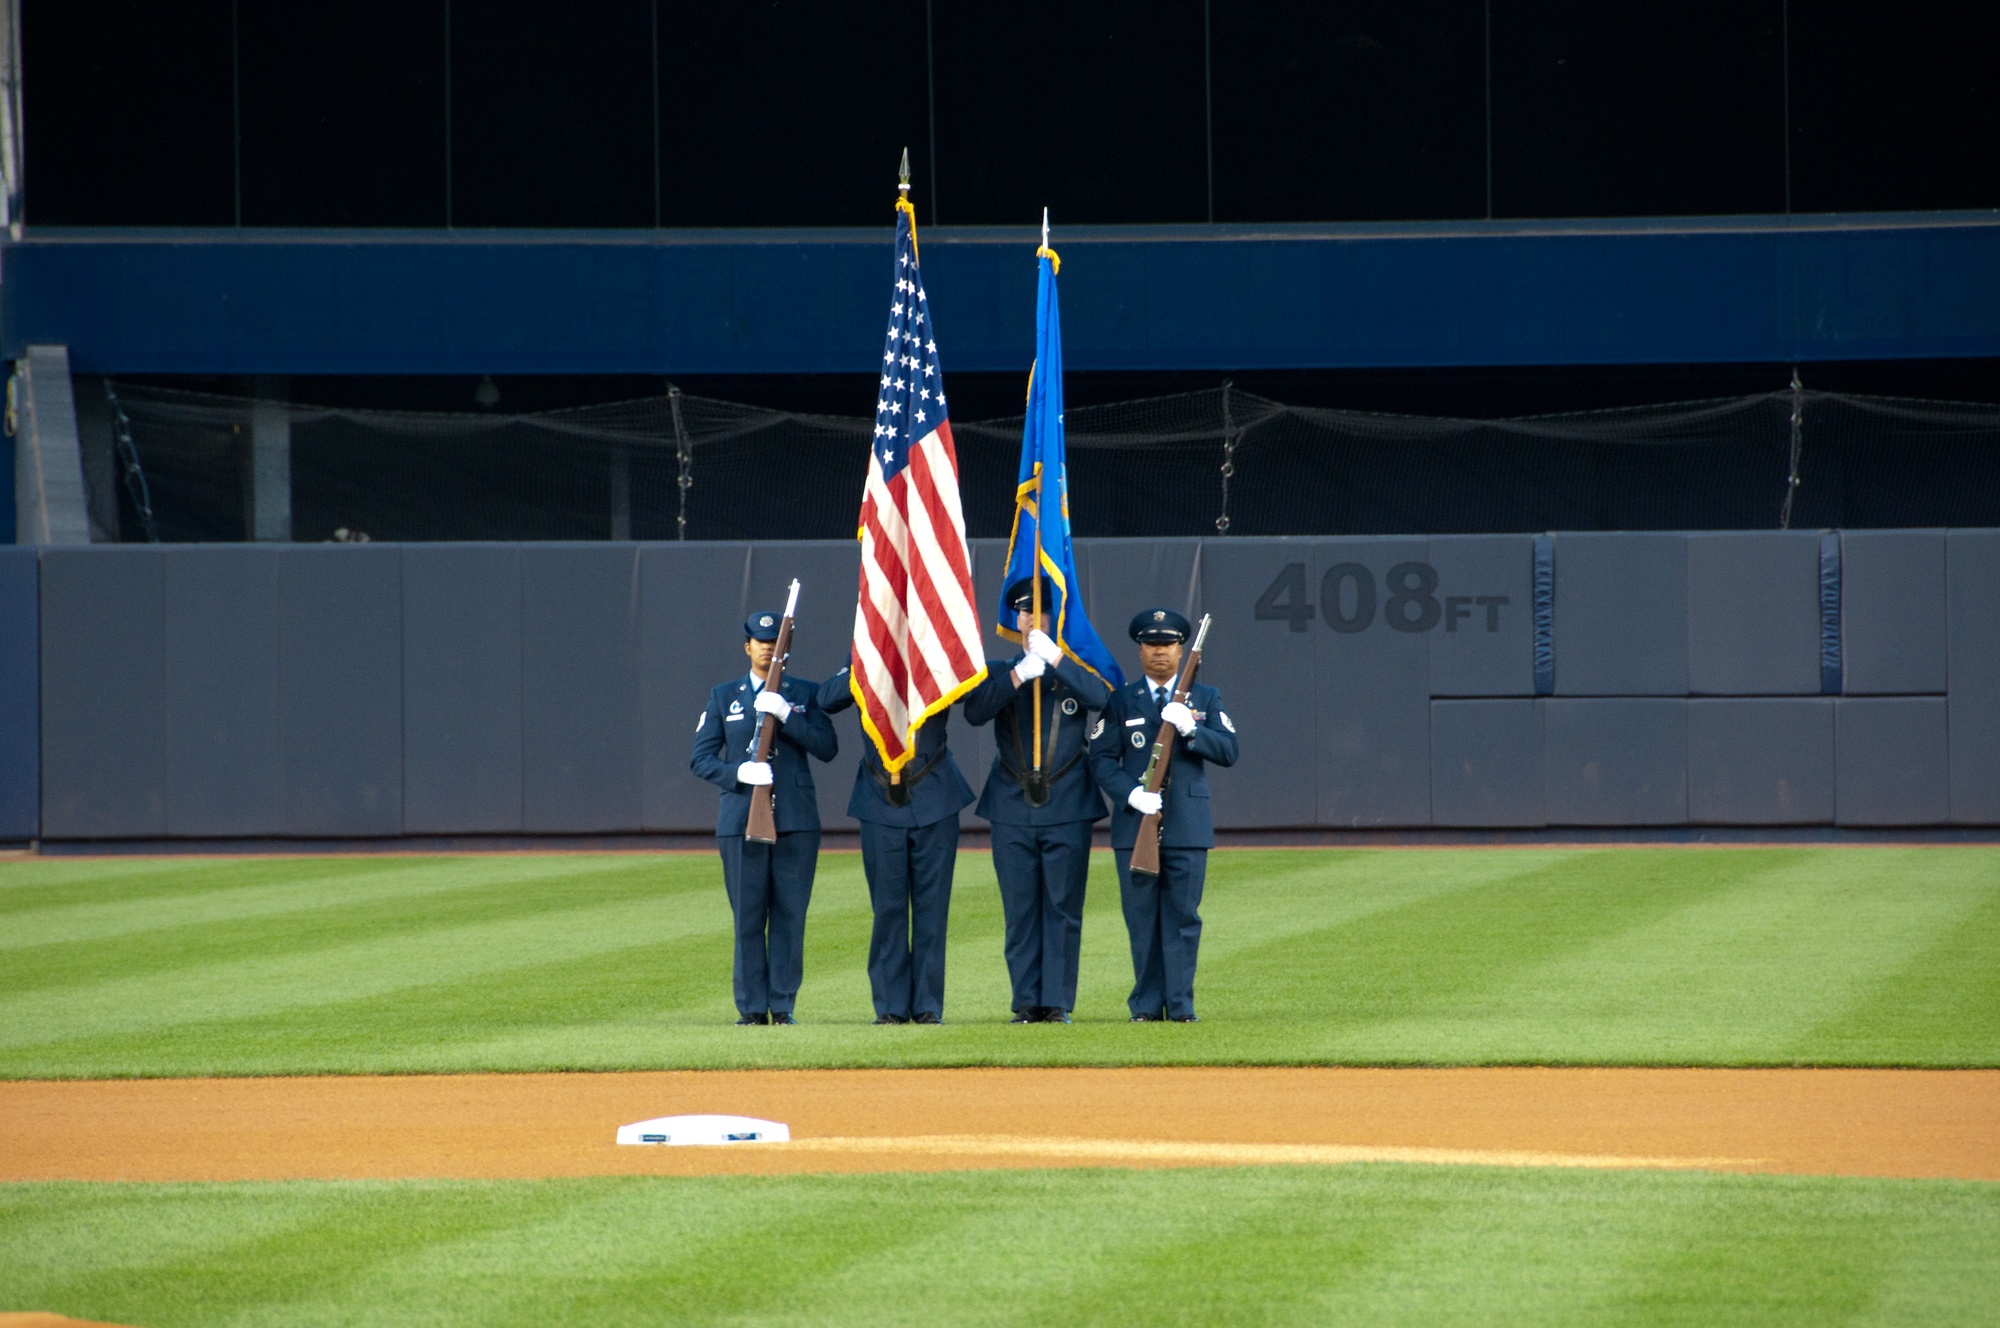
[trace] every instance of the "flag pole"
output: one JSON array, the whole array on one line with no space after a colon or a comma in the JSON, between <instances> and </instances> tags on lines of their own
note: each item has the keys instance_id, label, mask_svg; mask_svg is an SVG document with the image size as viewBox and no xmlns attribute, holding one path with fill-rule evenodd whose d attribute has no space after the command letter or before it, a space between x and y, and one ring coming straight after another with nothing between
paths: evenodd
<instances>
[{"instance_id":1,"label":"flag pole","mask_svg":"<svg viewBox=\"0 0 2000 1328\"><path fill-rule=\"evenodd\" d=\"M903 150L899 170L899 195L898 208L910 210L913 249L915 245L915 215L913 206L908 201L910 186L910 166L908 149L906 145ZM900 786L902 782L900 765L896 770L890 772L889 779L891 786Z\"/></svg>"},{"instance_id":2,"label":"flag pole","mask_svg":"<svg viewBox=\"0 0 2000 1328\"><path fill-rule=\"evenodd\" d=\"M1035 623L1039 624L1043 611L1040 568L1042 543L1041 519L1043 474L1038 462L1035 476L1036 510L1035 525L1035 543L1031 558L1031 578L1032 610ZM1033 769L1038 778L1043 770L1042 684L1039 674L1033 681ZM1042 222L1041 250L1046 250L1049 230L1048 210L1045 206Z\"/></svg>"}]
</instances>

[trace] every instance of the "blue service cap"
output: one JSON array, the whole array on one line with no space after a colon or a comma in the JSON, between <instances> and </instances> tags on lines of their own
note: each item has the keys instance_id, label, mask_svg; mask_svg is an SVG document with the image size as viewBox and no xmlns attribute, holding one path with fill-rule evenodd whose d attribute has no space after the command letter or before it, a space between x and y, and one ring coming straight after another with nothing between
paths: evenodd
<instances>
[{"instance_id":1,"label":"blue service cap","mask_svg":"<svg viewBox=\"0 0 2000 1328\"><path fill-rule=\"evenodd\" d=\"M1022 577L1008 586L1005 596L1008 607L1018 613L1032 610L1035 577ZM1053 606L1053 598L1049 582L1043 577L1042 600L1045 610Z\"/></svg>"},{"instance_id":2,"label":"blue service cap","mask_svg":"<svg viewBox=\"0 0 2000 1328\"><path fill-rule=\"evenodd\" d=\"M1135 642L1159 645L1186 641L1192 635L1192 625L1182 614L1167 608L1155 608L1141 611L1130 621L1129 634Z\"/></svg>"},{"instance_id":3,"label":"blue service cap","mask_svg":"<svg viewBox=\"0 0 2000 1328\"><path fill-rule=\"evenodd\" d=\"M777 611L758 611L752 613L745 622L746 639L775 642L778 636L781 616Z\"/></svg>"}]
</instances>

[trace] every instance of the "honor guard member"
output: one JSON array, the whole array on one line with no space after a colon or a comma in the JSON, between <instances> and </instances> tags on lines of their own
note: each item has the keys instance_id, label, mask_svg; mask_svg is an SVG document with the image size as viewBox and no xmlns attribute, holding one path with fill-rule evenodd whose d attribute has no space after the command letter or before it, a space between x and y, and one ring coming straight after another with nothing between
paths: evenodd
<instances>
[{"instance_id":1,"label":"honor guard member","mask_svg":"<svg viewBox=\"0 0 2000 1328\"><path fill-rule=\"evenodd\" d=\"M847 814L859 822L863 863L874 914L868 969L877 1024L942 1023L947 923L959 834L959 814L974 798L947 745L948 708L930 716L918 730L915 753L894 779L885 771L874 743L865 741ZM849 668L843 668L818 691L819 705L828 714L838 713L854 705Z\"/></svg>"},{"instance_id":2,"label":"honor guard member","mask_svg":"<svg viewBox=\"0 0 2000 1328\"><path fill-rule=\"evenodd\" d=\"M1075 1002L1081 930L1093 824L1107 813L1084 759L1090 712L1101 709L1110 694L1105 682L1064 654L1046 633L1047 617L1034 617L1032 579L1024 578L1009 587L1005 598L1028 649L1015 659L989 662L989 676L964 701L965 718L974 725L994 723L996 755L976 810L991 823L992 851L1005 917L1005 955L1012 983L1014 1023L1069 1022ZM1041 680L1042 768L1034 772L1034 681Z\"/></svg>"},{"instance_id":3,"label":"honor guard member","mask_svg":"<svg viewBox=\"0 0 2000 1328\"><path fill-rule=\"evenodd\" d=\"M831 720L817 705L818 684L785 675L777 692L764 692L781 620L777 611L759 611L746 620L744 650L750 661L749 674L715 686L697 726L690 766L696 775L722 789L716 837L734 921L734 997L740 1024L794 1024L793 1008L802 976L803 933L814 877L821 830L809 756L826 762L836 756L839 744ZM745 835L752 786L772 785L776 844L747 842ZM779 721L769 763L756 761L756 750L762 719L767 713Z\"/></svg>"},{"instance_id":4,"label":"honor guard member","mask_svg":"<svg viewBox=\"0 0 2000 1328\"><path fill-rule=\"evenodd\" d=\"M1094 778L1113 803L1111 833L1136 981L1128 1003L1133 1022L1196 1022L1193 989L1202 923L1198 911L1204 886L1207 850L1215 844L1205 766L1233 766L1238 756L1237 736L1216 688L1196 682L1185 706L1171 700L1184 645L1192 629L1186 618L1168 608L1143 610L1130 624L1145 677L1116 691L1091 733L1090 763ZM1143 816L1160 811L1160 874L1155 878L1131 873L1132 852ZM1160 724L1171 723L1178 731L1167 773L1158 793L1148 794L1141 785Z\"/></svg>"}]
</instances>

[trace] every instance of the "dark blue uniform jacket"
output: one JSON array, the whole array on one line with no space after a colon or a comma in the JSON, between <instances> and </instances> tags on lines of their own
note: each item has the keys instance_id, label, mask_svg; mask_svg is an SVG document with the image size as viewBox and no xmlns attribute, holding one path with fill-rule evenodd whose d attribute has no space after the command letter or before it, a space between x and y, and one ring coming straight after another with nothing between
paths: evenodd
<instances>
[{"instance_id":1,"label":"dark blue uniform jacket","mask_svg":"<svg viewBox=\"0 0 2000 1328\"><path fill-rule=\"evenodd\" d=\"M918 731L916 753L901 773L906 781L927 770L909 789L907 803L900 807L891 804L885 791L888 778L872 740L865 739L847 814L855 819L881 825L918 827L953 818L975 798L948 748L949 709L930 717ZM828 714L837 714L853 705L850 668L843 668L819 688L818 705Z\"/></svg>"},{"instance_id":2,"label":"dark blue uniform jacket","mask_svg":"<svg viewBox=\"0 0 2000 1328\"><path fill-rule=\"evenodd\" d=\"M1235 764L1239 749L1233 726L1223 711L1218 689L1197 682L1191 689L1188 705L1197 717L1197 726L1187 738L1176 734L1168 774L1160 790L1164 798L1160 845L1169 848L1212 848L1214 832L1205 767L1209 762L1225 767ZM1161 721L1146 681L1142 679L1114 692L1091 736L1090 763L1094 778L1113 804L1111 835L1113 848L1132 849L1142 816L1126 802L1132 790L1140 786Z\"/></svg>"},{"instance_id":3,"label":"dark blue uniform jacket","mask_svg":"<svg viewBox=\"0 0 2000 1328\"><path fill-rule=\"evenodd\" d=\"M992 824L1051 825L1102 819L1106 812L1084 757L1091 712L1104 707L1110 691L1100 679L1067 657L1042 676L1043 771L1053 778L1050 801L1040 809L1029 806L1015 772L1030 769L1033 759L1033 684L1015 687L1011 670L1025 656L1019 655L1004 661L988 661L989 677L963 701L966 720L975 725L994 723L996 756L976 810Z\"/></svg>"},{"instance_id":4,"label":"dark blue uniform jacket","mask_svg":"<svg viewBox=\"0 0 2000 1328\"><path fill-rule=\"evenodd\" d=\"M742 836L745 832L751 788L736 781L737 766L755 758L756 741L763 717L752 708L760 685L748 674L714 688L698 726L690 765L695 775L721 788L717 836ZM779 833L821 829L809 756L828 761L838 753L838 739L831 720L818 705L819 684L787 676L781 681L780 694L795 707L791 717L778 728L772 754L774 819Z\"/></svg>"}]
</instances>

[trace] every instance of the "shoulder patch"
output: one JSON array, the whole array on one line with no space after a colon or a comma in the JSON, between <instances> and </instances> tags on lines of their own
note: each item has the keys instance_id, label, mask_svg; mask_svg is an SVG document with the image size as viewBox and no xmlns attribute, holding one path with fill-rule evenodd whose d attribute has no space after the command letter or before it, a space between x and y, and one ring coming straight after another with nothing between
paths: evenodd
<instances>
[{"instance_id":1,"label":"shoulder patch","mask_svg":"<svg viewBox=\"0 0 2000 1328\"><path fill-rule=\"evenodd\" d=\"M1090 732L1089 736L1092 741L1098 738L1104 733L1106 725L1106 720L1101 715Z\"/></svg>"},{"instance_id":2,"label":"shoulder patch","mask_svg":"<svg viewBox=\"0 0 2000 1328\"><path fill-rule=\"evenodd\" d=\"M1225 711L1218 711L1219 721L1226 730L1232 734L1236 733L1236 728Z\"/></svg>"}]
</instances>

